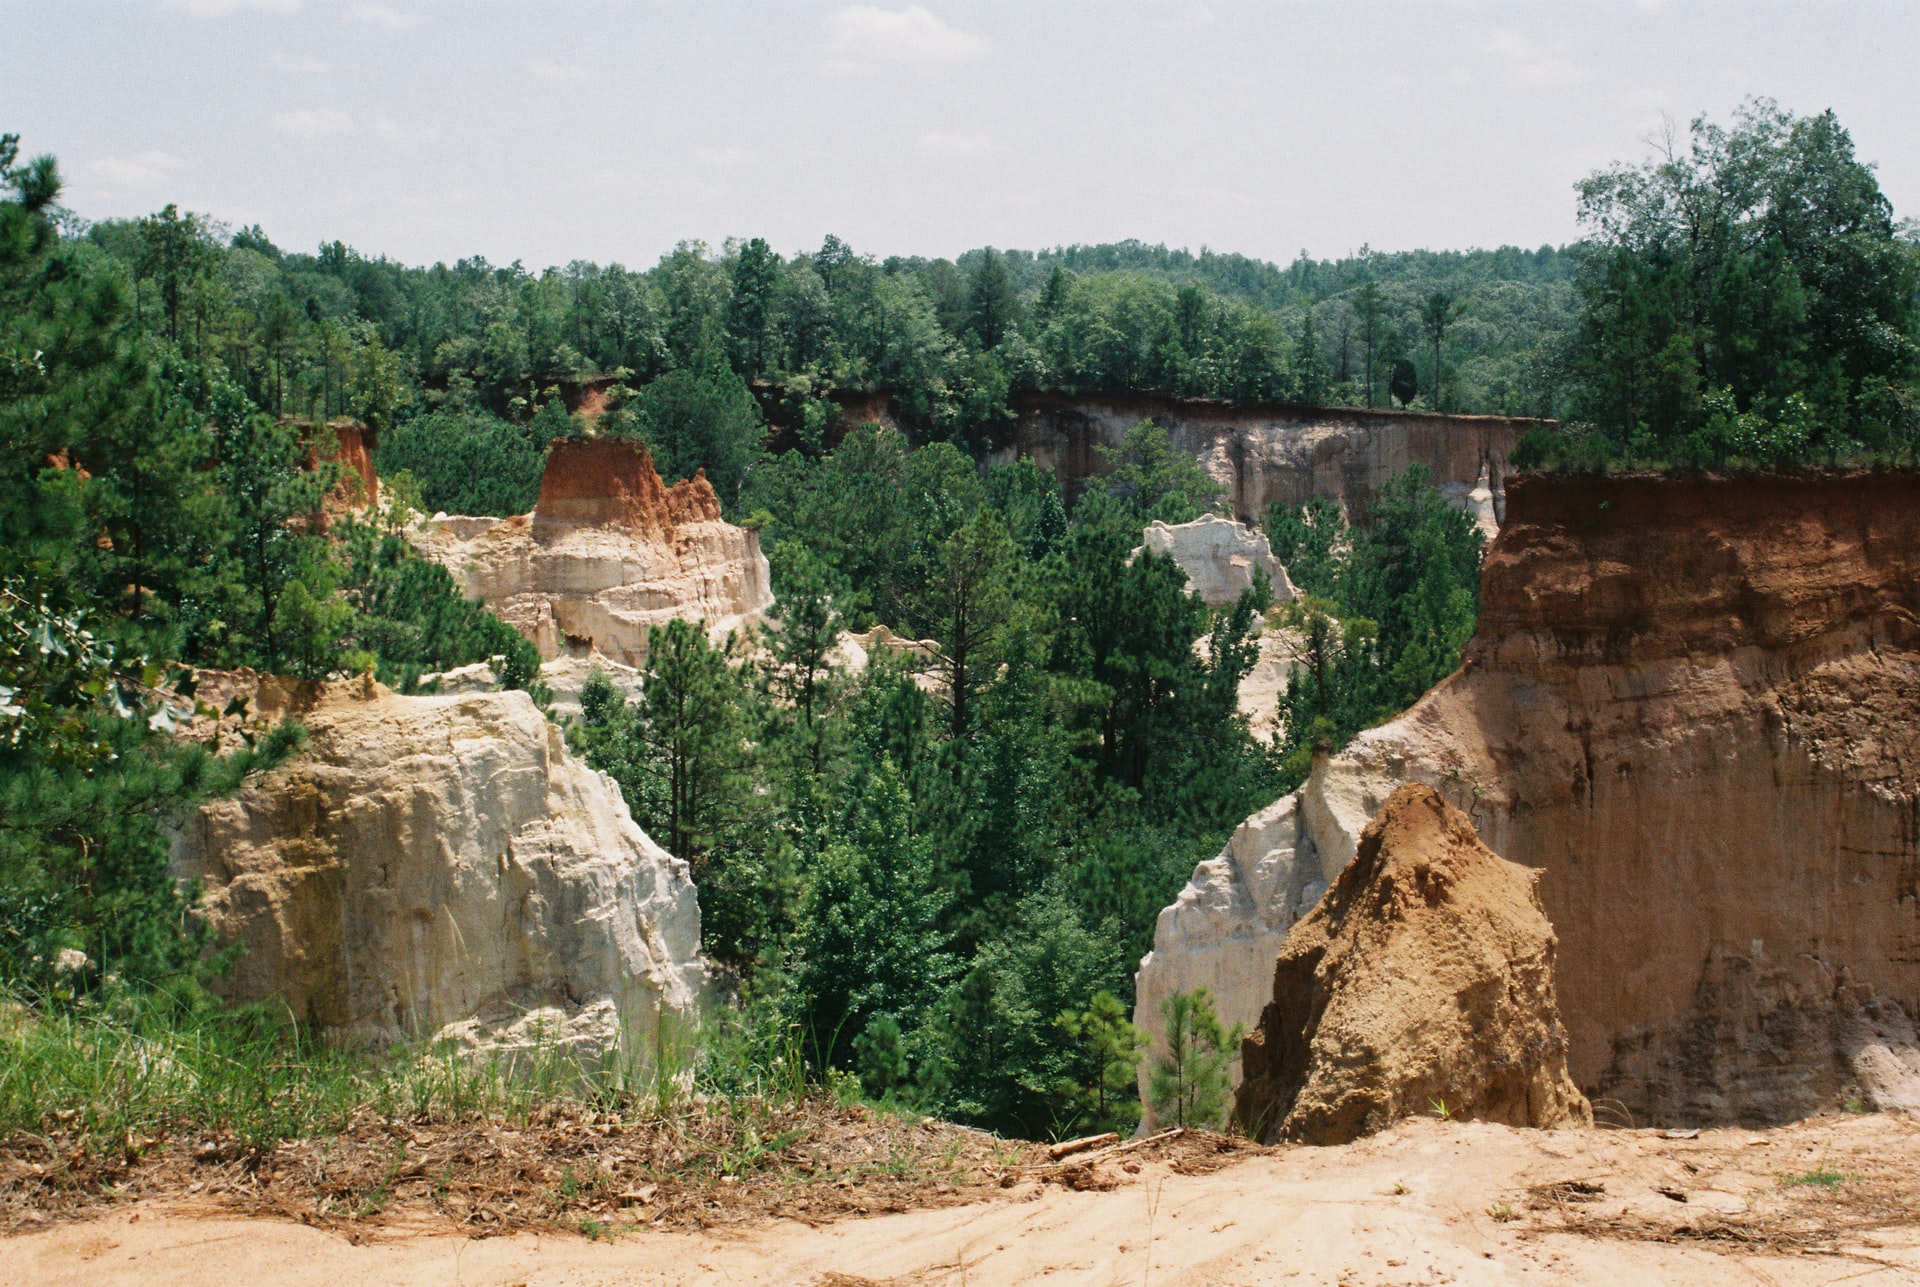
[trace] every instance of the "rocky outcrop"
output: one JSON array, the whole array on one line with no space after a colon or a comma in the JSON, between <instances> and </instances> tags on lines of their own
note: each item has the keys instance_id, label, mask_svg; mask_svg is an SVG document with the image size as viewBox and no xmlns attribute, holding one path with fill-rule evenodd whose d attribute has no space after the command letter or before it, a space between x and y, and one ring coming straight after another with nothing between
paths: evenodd
<instances>
[{"instance_id":1,"label":"rocky outcrop","mask_svg":"<svg viewBox=\"0 0 1920 1287\"><path fill-rule=\"evenodd\" d=\"M1284 568L1273 554L1266 535L1231 519L1209 514L1188 523L1172 525L1156 520L1143 531L1143 545L1134 551L1136 557L1142 548L1174 559L1188 575L1187 593L1197 594L1208 604L1218 606L1234 604L1243 591L1251 587L1256 571L1266 573L1276 605L1290 602L1297 595Z\"/></svg>"},{"instance_id":2,"label":"rocky outcrop","mask_svg":"<svg viewBox=\"0 0 1920 1287\"><path fill-rule=\"evenodd\" d=\"M1299 832L1326 872L1345 864L1367 819L1402 782L1426 782L1469 815L1490 848L1543 873L1538 894L1560 938L1559 997L1574 1080L1601 1110L1642 1124L1785 1120L1856 1095L1882 1107L1920 1108L1920 808L1920 473L1862 472L1743 478L1518 478L1509 483L1506 520L1483 568L1483 615L1462 667L1401 717L1360 737L1316 771L1293 805ZM1194 951L1178 936L1160 934L1140 973L1212 982L1183 961ZM1288 914L1270 901L1257 919L1232 918L1232 933L1253 934ZM1229 1017L1249 1000L1215 987ZM1222 878L1196 873L1195 898Z\"/></svg>"},{"instance_id":3,"label":"rocky outcrop","mask_svg":"<svg viewBox=\"0 0 1920 1287\"><path fill-rule=\"evenodd\" d=\"M234 1001L266 1001L346 1042L372 1044L450 1036L469 1046L514 1048L543 1042L591 1052L618 1046L643 1053L665 1025L692 1018L704 982L698 906L686 864L669 856L636 826L613 781L570 758L559 731L518 690L404 698L362 679L317 688L273 680L241 693L264 718L298 715L311 733L307 749L234 797L207 803L185 827L176 851L176 869L205 890L201 910L220 943L244 948L221 990Z\"/></svg>"},{"instance_id":4,"label":"rocky outcrop","mask_svg":"<svg viewBox=\"0 0 1920 1287\"><path fill-rule=\"evenodd\" d=\"M645 449L623 440L572 439L553 442L534 512L505 519L437 516L416 528L408 537L422 554L447 566L468 596L477 597L535 643L544 658L599 655L635 668L644 663L649 628L677 618L704 621L714 639L757 622L772 602L769 570L756 533L724 522L717 497L702 473L668 488L655 471Z\"/></svg>"},{"instance_id":5,"label":"rocky outcrop","mask_svg":"<svg viewBox=\"0 0 1920 1287\"><path fill-rule=\"evenodd\" d=\"M1565 1037L1554 996L1555 936L1534 893L1538 873L1503 860L1481 844L1469 820L1427 786L1399 787L1363 832L1358 850L1311 912L1290 930L1274 970L1270 1002L1244 1045L1235 1117L1256 1139L1343 1144L1405 1116L1443 1110L1452 1117L1533 1128L1592 1123L1590 1108L1567 1074Z\"/></svg>"},{"instance_id":6,"label":"rocky outcrop","mask_svg":"<svg viewBox=\"0 0 1920 1287\"><path fill-rule=\"evenodd\" d=\"M1417 463L1453 505L1474 511L1484 526L1496 524L1503 509L1507 461L1521 434L1543 422L1512 418L1290 405L1233 406L1225 403L1147 395L1035 393L1020 398L1012 444L995 459L1026 457L1055 472L1070 496L1077 495L1088 479L1107 469L1096 448L1116 448L1127 432L1147 418L1169 432L1174 447L1193 455L1223 488L1237 518L1257 522L1270 503L1298 506L1317 496L1341 501L1353 521L1364 523L1373 498L1388 479Z\"/></svg>"}]
</instances>

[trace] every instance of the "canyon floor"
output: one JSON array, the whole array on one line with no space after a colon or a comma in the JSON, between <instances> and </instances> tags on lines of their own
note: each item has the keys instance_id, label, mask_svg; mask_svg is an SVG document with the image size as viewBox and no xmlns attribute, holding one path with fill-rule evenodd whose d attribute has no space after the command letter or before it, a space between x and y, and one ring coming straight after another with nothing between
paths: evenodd
<instances>
[{"instance_id":1,"label":"canyon floor","mask_svg":"<svg viewBox=\"0 0 1920 1287\"><path fill-rule=\"evenodd\" d=\"M0 1284L248 1284L329 1287L398 1283L429 1285L758 1284L853 1287L865 1284L1209 1284L1640 1283L1920 1283L1920 1123L1882 1115L1840 1115L1767 1131L1709 1129L1687 1139L1652 1130L1587 1129L1546 1132L1436 1120L1414 1120L1348 1147L1226 1148L1203 1141L1040 1166L963 1204L810 1222L774 1217L685 1229L630 1228L596 1238L548 1229L474 1238L424 1218L317 1227L282 1217L238 1215L232 1204L157 1195L30 1227L0 1241Z\"/></svg>"}]
</instances>

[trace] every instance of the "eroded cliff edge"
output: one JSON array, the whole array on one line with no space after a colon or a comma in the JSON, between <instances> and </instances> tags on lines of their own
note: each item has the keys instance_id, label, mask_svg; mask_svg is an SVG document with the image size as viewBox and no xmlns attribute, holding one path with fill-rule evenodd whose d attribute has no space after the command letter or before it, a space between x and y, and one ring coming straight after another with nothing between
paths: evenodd
<instances>
[{"instance_id":1,"label":"eroded cliff edge","mask_svg":"<svg viewBox=\"0 0 1920 1287\"><path fill-rule=\"evenodd\" d=\"M1920 475L1909 471L1753 477L1512 478L1505 522L1483 568L1483 616L1462 668L1403 716L1360 737L1270 815L1258 853L1204 865L1162 922L1141 976L1142 1021L1151 997L1208 980L1207 956L1262 956L1353 853L1361 828L1402 781L1427 782L1468 813L1491 848L1511 861L1544 870L1538 893L1561 942L1559 993L1573 1077L1604 1116L1611 1100L1641 1123L1783 1120L1855 1095L1889 1108L1920 1106L1920 825ZM1252 1007L1242 970L1218 987L1227 1017Z\"/></svg>"},{"instance_id":2,"label":"eroded cliff edge","mask_svg":"<svg viewBox=\"0 0 1920 1287\"><path fill-rule=\"evenodd\" d=\"M436 515L408 534L421 554L446 566L466 594L480 599L534 642L545 659L600 656L635 668L644 662L649 628L676 618L703 621L714 638L758 621L772 601L768 564L755 532L724 522L719 500L703 474L667 487L644 448L622 439L563 439L552 442L536 507L530 514L503 518Z\"/></svg>"},{"instance_id":3,"label":"eroded cliff edge","mask_svg":"<svg viewBox=\"0 0 1920 1287\"><path fill-rule=\"evenodd\" d=\"M203 672L202 697L242 698L255 719L299 717L310 732L306 750L236 795L207 803L188 821L176 846L175 870L205 890L200 910L221 944L245 948L218 989L233 1000L270 1003L342 1040L369 1044L448 1038L479 1048L565 1047L592 1055L616 1047L644 1053L664 1023L693 1023L706 978L697 901L687 864L670 856L639 829L613 781L572 758L561 735L523 691L401 697L364 678L321 685Z\"/></svg>"}]
</instances>

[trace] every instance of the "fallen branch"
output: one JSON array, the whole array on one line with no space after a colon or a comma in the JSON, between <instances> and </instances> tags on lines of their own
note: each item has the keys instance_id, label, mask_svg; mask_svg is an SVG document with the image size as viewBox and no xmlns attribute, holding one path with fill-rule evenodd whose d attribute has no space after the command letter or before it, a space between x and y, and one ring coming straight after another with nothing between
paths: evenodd
<instances>
[{"instance_id":1,"label":"fallen branch","mask_svg":"<svg viewBox=\"0 0 1920 1287\"><path fill-rule=\"evenodd\" d=\"M1113 1131L1056 1143L1047 1148L1048 1157L1057 1160L1072 1154L1098 1148L1118 1142L1119 1136Z\"/></svg>"}]
</instances>

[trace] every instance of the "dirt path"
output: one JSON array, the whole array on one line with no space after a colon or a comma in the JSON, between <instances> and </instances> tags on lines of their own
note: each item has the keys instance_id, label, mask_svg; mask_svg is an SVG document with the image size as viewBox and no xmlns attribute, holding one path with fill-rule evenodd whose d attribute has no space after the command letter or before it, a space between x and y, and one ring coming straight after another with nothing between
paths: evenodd
<instances>
[{"instance_id":1,"label":"dirt path","mask_svg":"<svg viewBox=\"0 0 1920 1287\"><path fill-rule=\"evenodd\" d=\"M1257 1154L1206 1175L1184 1175L1162 1162L1080 1176L1092 1189L1025 1183L988 1202L812 1226L790 1221L704 1234L633 1231L611 1241L526 1234L479 1240L385 1227L357 1245L337 1232L155 1203L12 1237L0 1245L0 1284L348 1287L396 1283L493 1287L567 1285L854 1284L1304 1284L1541 1283L1920 1284L1920 1125L1879 1116L1826 1119L1772 1132L1708 1131L1691 1140L1627 1131L1528 1132L1493 1126L1417 1121L1351 1147Z\"/></svg>"}]
</instances>

